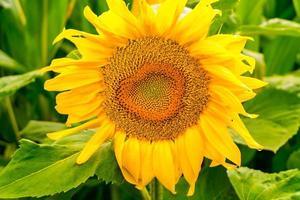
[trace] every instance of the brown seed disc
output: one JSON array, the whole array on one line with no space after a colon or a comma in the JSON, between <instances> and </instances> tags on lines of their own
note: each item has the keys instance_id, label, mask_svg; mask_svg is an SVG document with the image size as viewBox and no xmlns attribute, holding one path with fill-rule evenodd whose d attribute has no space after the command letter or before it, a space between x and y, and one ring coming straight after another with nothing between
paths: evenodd
<instances>
[{"instance_id":1,"label":"brown seed disc","mask_svg":"<svg viewBox=\"0 0 300 200\"><path fill-rule=\"evenodd\" d=\"M168 40L157 37L146 37L135 40L130 40L126 46L116 50L115 54L110 59L110 64L103 67L104 81L107 87L106 93L107 97L104 103L104 107L107 114L116 125L117 129L123 130L129 136L134 136L138 138L153 141L158 140L173 139L183 132L189 127L196 124L209 99L209 94L208 90L209 78L205 70L202 69L198 61L189 55L188 51L173 40Z\"/></svg>"}]
</instances>

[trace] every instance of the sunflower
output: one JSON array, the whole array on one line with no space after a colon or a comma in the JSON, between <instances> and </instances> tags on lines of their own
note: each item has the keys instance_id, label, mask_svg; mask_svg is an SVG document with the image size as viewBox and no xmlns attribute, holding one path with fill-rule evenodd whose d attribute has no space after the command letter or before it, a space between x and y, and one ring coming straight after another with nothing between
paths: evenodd
<instances>
[{"instance_id":1,"label":"sunflower","mask_svg":"<svg viewBox=\"0 0 300 200\"><path fill-rule=\"evenodd\" d=\"M140 0L137 13L133 14L122 0L107 0L109 10L97 17L87 6L84 10L84 15L97 31L96 35L70 29L64 31L56 38L55 42L66 38L75 44L81 55L79 60L68 58L55 59L44 71L53 71L60 74L45 83L45 89L51 91L60 91L56 98L57 104L56 109L59 113L69 115L66 124L70 126L75 123L85 122L78 126L65 130L48 134L49 138L56 140L89 128L96 128L96 132L86 144L77 159L78 164L84 164L105 141L112 139L116 159L125 179L140 189L144 188L153 178L157 178L163 186L175 194L175 186L182 174L190 186L188 196L194 193L195 185L204 156L211 160L211 166L224 165L227 169L241 165L241 154L228 132L228 128L234 129L251 148L262 148L251 136L241 120L240 115L252 118L257 116L245 112L242 103L256 96L253 90L266 84L258 79L242 76L247 72L252 72L255 64L254 59L241 53L248 38L243 36L222 34L207 36L212 21L219 11L212 8L213 0L201 0L194 9L182 15L187 0L165 0L155 9L144 0Z\"/></svg>"}]
</instances>

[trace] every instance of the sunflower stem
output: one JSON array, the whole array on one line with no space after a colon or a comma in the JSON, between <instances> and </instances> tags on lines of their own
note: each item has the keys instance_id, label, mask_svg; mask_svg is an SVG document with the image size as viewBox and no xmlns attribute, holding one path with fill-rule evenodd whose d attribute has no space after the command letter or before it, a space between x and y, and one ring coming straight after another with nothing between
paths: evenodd
<instances>
[{"instance_id":1,"label":"sunflower stem","mask_svg":"<svg viewBox=\"0 0 300 200\"><path fill-rule=\"evenodd\" d=\"M151 197L147 189L145 188L147 187L144 188L140 191L143 198L143 200L151 200Z\"/></svg>"},{"instance_id":2,"label":"sunflower stem","mask_svg":"<svg viewBox=\"0 0 300 200\"><path fill-rule=\"evenodd\" d=\"M150 190L151 200L163 200L163 188L161 184L159 183L157 179L154 179L150 184Z\"/></svg>"},{"instance_id":3,"label":"sunflower stem","mask_svg":"<svg viewBox=\"0 0 300 200\"><path fill-rule=\"evenodd\" d=\"M19 130L17 122L13 109L10 98L8 97L6 97L5 100L6 107L9 117L11 123L15 136L16 140L19 140L20 139Z\"/></svg>"}]
</instances>

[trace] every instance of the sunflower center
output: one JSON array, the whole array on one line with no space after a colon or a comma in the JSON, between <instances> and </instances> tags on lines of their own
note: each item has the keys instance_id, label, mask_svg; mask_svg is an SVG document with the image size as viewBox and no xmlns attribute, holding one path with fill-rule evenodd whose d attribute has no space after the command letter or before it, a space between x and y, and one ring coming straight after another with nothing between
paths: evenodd
<instances>
[{"instance_id":1,"label":"sunflower center","mask_svg":"<svg viewBox=\"0 0 300 200\"><path fill-rule=\"evenodd\" d=\"M183 77L173 68L169 66L163 66L159 64L153 65L146 64L137 71L137 73L128 78L121 81L119 91L118 90L120 103L123 107L128 109L129 111L146 120L163 120L169 117L177 111L183 94L184 82Z\"/></svg>"},{"instance_id":2,"label":"sunflower center","mask_svg":"<svg viewBox=\"0 0 300 200\"><path fill-rule=\"evenodd\" d=\"M103 68L104 80L107 87L107 98L104 104L105 110L107 114L115 123L117 128L125 131L128 136L134 136L140 139L144 139L153 141L158 140L173 139L183 132L189 127L196 124L209 99L208 87L209 79L206 72L202 69L197 60L189 55L188 51L173 40L167 40L156 37L147 37L129 41L125 47L119 48L116 52L110 59L110 63Z\"/></svg>"}]
</instances>

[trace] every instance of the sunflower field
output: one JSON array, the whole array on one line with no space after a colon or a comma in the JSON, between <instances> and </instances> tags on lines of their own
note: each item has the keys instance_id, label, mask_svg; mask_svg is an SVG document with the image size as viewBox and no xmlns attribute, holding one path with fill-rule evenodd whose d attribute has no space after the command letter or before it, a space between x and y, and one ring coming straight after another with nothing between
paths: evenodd
<instances>
[{"instance_id":1,"label":"sunflower field","mask_svg":"<svg viewBox=\"0 0 300 200\"><path fill-rule=\"evenodd\" d=\"M0 199L86 200L90 199L131 200L300 200L300 0L0 0Z\"/></svg>"}]
</instances>

